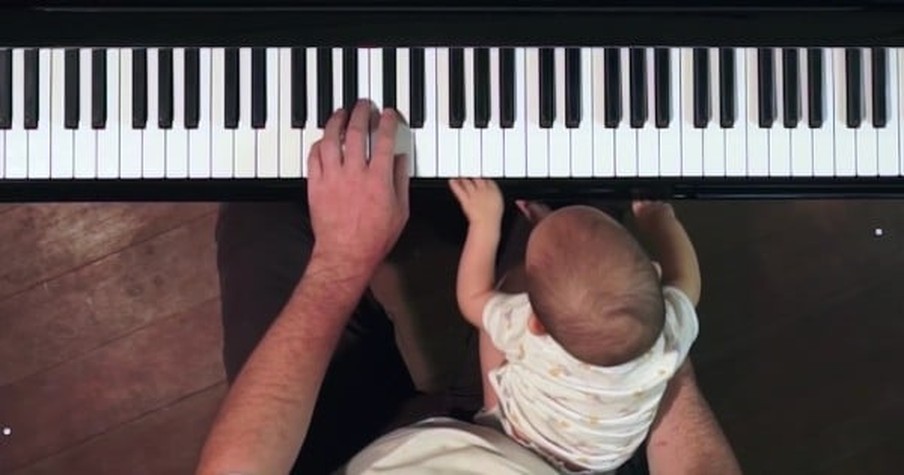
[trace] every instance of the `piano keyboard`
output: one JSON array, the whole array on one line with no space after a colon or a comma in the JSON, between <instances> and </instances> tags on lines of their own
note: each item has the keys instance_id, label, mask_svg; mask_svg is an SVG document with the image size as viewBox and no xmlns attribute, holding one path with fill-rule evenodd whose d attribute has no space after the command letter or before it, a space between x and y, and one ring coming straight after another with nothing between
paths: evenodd
<instances>
[{"instance_id":1,"label":"piano keyboard","mask_svg":"<svg viewBox=\"0 0 904 475\"><path fill-rule=\"evenodd\" d=\"M413 177L475 176L524 178L751 177L900 177L904 166L904 97L899 93L904 75L904 48L486 48L166 48L54 49L0 48L0 181L91 179L179 179L303 178L307 153L332 111L366 97L385 107L396 107L409 122L414 141Z\"/></svg>"}]
</instances>

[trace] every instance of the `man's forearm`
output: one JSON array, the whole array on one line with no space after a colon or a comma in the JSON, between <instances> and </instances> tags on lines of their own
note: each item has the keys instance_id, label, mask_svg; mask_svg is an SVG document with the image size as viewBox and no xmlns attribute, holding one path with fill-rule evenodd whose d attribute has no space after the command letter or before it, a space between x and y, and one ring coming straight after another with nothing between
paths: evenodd
<instances>
[{"instance_id":1,"label":"man's forearm","mask_svg":"<svg viewBox=\"0 0 904 475\"><path fill-rule=\"evenodd\" d=\"M697 386L690 360L687 360L672 379L660 405L659 413L650 433L647 449L647 454L651 475L740 475L742 471L727 439L708 404Z\"/></svg>"},{"instance_id":2,"label":"man's forearm","mask_svg":"<svg viewBox=\"0 0 904 475\"><path fill-rule=\"evenodd\" d=\"M456 287L457 298L461 311L472 324L479 326L481 309L476 309L474 304L475 298L492 290L494 286L495 259L500 237L499 227L486 224L470 224L467 236L463 249L458 271Z\"/></svg>"},{"instance_id":3,"label":"man's forearm","mask_svg":"<svg viewBox=\"0 0 904 475\"><path fill-rule=\"evenodd\" d=\"M663 272L662 278L663 282L670 283L682 282L692 301L696 304L699 299L701 280L698 260L692 242L678 218L673 215L662 212L641 217L638 221L638 227L644 236L650 241Z\"/></svg>"},{"instance_id":4,"label":"man's forearm","mask_svg":"<svg viewBox=\"0 0 904 475\"><path fill-rule=\"evenodd\" d=\"M289 471L305 438L322 381L335 348L350 315L363 294L371 275L367 270L344 267L318 257L315 252L302 278L285 307L252 354L225 398L203 449L198 474L284 474Z\"/></svg>"}]
</instances>

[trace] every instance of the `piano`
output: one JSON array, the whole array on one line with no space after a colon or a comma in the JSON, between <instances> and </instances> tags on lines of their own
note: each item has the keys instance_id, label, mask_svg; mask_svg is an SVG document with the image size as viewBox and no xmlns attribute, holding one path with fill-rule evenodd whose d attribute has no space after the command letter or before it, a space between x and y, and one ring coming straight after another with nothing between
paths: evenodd
<instances>
[{"instance_id":1,"label":"piano","mask_svg":"<svg viewBox=\"0 0 904 475\"><path fill-rule=\"evenodd\" d=\"M413 190L445 188L447 177L476 176L497 178L506 191L528 197L549 194L686 198L893 197L904 195L904 8L902 0L689 0L673 6L669 1L492 0L426 1L402 0L262 0L251 3L232 0L6 0L0 8L0 201L290 199L304 194L305 159L331 111L366 97L407 117L413 137Z\"/></svg>"}]
</instances>

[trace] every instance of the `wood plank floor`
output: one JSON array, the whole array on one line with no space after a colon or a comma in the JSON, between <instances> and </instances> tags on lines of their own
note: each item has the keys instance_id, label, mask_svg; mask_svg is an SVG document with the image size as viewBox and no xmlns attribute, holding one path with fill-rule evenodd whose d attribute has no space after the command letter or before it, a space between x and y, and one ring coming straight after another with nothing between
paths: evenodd
<instances>
[{"instance_id":1,"label":"wood plank floor","mask_svg":"<svg viewBox=\"0 0 904 475\"><path fill-rule=\"evenodd\" d=\"M3 205L0 209L0 426L12 434L0 436L0 474L191 474L200 446L225 389L220 353L220 323L213 234L216 204L153 204L81 204ZM703 388L748 474L897 474L904 463L904 383L896 358L904 337L904 301L901 296L904 261L904 214L900 201L828 201L680 202L676 206L698 248L705 283L700 307L701 333L692 353ZM384 269L377 289L396 319L400 343L419 386L430 389L444 385L461 355L457 348L464 329L454 310L451 292L461 227L447 223L412 238L417 222L405 241L411 249L397 256L398 266ZM454 206L430 211L435 216L457 216Z\"/></svg>"}]
</instances>

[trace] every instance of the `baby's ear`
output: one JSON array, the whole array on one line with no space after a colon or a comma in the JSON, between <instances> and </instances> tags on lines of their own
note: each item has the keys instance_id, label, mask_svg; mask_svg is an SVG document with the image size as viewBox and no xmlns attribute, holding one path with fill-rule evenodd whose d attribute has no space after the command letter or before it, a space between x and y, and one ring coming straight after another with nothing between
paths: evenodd
<instances>
[{"instance_id":1,"label":"baby's ear","mask_svg":"<svg viewBox=\"0 0 904 475\"><path fill-rule=\"evenodd\" d=\"M661 280L662 278L662 269L659 263L655 261L651 261L657 273L659 279Z\"/></svg>"},{"instance_id":2,"label":"baby's ear","mask_svg":"<svg viewBox=\"0 0 904 475\"><path fill-rule=\"evenodd\" d=\"M530 317L528 321L528 330L533 334L537 336L542 336L548 334L547 330L541 321L537 318L535 314L531 313Z\"/></svg>"}]
</instances>

